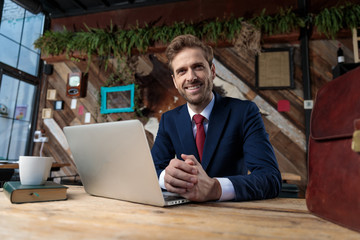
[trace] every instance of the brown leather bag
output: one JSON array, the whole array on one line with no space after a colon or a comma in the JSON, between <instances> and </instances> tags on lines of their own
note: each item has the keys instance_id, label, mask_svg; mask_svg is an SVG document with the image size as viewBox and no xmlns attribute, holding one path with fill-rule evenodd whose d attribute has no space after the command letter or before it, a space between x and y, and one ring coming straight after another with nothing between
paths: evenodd
<instances>
[{"instance_id":1,"label":"brown leather bag","mask_svg":"<svg viewBox=\"0 0 360 240\"><path fill-rule=\"evenodd\" d=\"M318 216L338 224L360 232L360 153L352 150L352 148L359 150L359 142L354 141L357 137L359 141L360 131L355 133L355 129L360 130L360 67L359 67L333 80L325 85L318 91L312 113L311 120L308 162L308 184L306 192L306 200L309 211Z\"/></svg>"}]
</instances>

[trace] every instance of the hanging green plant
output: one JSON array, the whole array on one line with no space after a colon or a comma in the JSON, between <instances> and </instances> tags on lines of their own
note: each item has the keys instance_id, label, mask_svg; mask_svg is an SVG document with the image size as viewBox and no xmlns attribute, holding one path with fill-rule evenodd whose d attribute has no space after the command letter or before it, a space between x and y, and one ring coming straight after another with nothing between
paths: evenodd
<instances>
[{"instance_id":1,"label":"hanging green plant","mask_svg":"<svg viewBox=\"0 0 360 240\"><path fill-rule=\"evenodd\" d=\"M343 19L344 23L343 27L345 28L352 29L360 26L360 5L358 4L346 4L344 8L343 9L343 15L344 13Z\"/></svg>"},{"instance_id":2,"label":"hanging green plant","mask_svg":"<svg viewBox=\"0 0 360 240\"><path fill-rule=\"evenodd\" d=\"M252 24L263 33L271 35L275 34L288 33L300 27L305 27L305 21L297 16L293 11L292 13L292 8L284 9L280 8L278 13L273 16L266 14L266 9L263 9L260 15L253 18L249 21Z\"/></svg>"},{"instance_id":3,"label":"hanging green plant","mask_svg":"<svg viewBox=\"0 0 360 240\"><path fill-rule=\"evenodd\" d=\"M346 3L348 4L336 7L326 8L319 13L319 14L314 17L314 24L317 28L318 32L325 34L329 38L335 38L336 34L342 29L347 29L345 28L351 29L360 26L360 5L356 4Z\"/></svg>"},{"instance_id":4,"label":"hanging green plant","mask_svg":"<svg viewBox=\"0 0 360 240\"><path fill-rule=\"evenodd\" d=\"M73 37L78 33L68 31L65 27L63 31L47 31L40 37L36 40L34 44L35 48L41 49L42 53L50 55L59 55L63 53L68 47L69 42L71 42Z\"/></svg>"},{"instance_id":5,"label":"hanging green plant","mask_svg":"<svg viewBox=\"0 0 360 240\"><path fill-rule=\"evenodd\" d=\"M109 27L104 29L90 28L85 25L87 31L81 31L74 35L71 40L67 44L66 49L66 53L70 54L77 51L81 54L86 54L88 59L89 64L91 62L91 58L94 54L100 58L105 60L105 69L107 69L108 61L111 57L121 57L120 50L121 50L116 40L117 30L111 23Z\"/></svg>"},{"instance_id":6,"label":"hanging green plant","mask_svg":"<svg viewBox=\"0 0 360 240\"><path fill-rule=\"evenodd\" d=\"M328 37L336 36L335 35L343 26L343 12L341 8L337 8L333 7L334 8L329 8L331 9L326 8L316 16L315 15L314 22L317 27L317 30L321 33L325 34Z\"/></svg>"},{"instance_id":7,"label":"hanging green plant","mask_svg":"<svg viewBox=\"0 0 360 240\"><path fill-rule=\"evenodd\" d=\"M223 26L223 27L225 30L225 39L229 39L233 40L236 39L237 35L241 32L242 28L242 23L244 20L244 18L240 17L242 18L232 18L227 21L224 21Z\"/></svg>"}]
</instances>

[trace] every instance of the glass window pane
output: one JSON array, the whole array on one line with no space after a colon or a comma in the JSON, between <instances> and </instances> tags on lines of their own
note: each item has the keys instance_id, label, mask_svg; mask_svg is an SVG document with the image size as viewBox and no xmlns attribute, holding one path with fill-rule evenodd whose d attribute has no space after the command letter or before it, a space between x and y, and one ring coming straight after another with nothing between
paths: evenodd
<instances>
[{"instance_id":1,"label":"glass window pane","mask_svg":"<svg viewBox=\"0 0 360 240\"><path fill-rule=\"evenodd\" d=\"M7 108L7 116L5 116L6 114L0 114L4 117L13 118L14 116L17 93L19 85L19 80L16 79L4 74L1 82L0 93L0 103L6 107Z\"/></svg>"},{"instance_id":2,"label":"glass window pane","mask_svg":"<svg viewBox=\"0 0 360 240\"><path fill-rule=\"evenodd\" d=\"M38 71L39 59L39 54L33 52L23 47L21 47L20 54L19 63L17 68L32 75L37 76Z\"/></svg>"},{"instance_id":3,"label":"glass window pane","mask_svg":"<svg viewBox=\"0 0 360 240\"><path fill-rule=\"evenodd\" d=\"M17 102L15 110L15 119L20 120L26 121L30 121L32 116L31 116L33 104L35 90L35 86L24 82L20 82L20 86L19 89Z\"/></svg>"},{"instance_id":4,"label":"glass window pane","mask_svg":"<svg viewBox=\"0 0 360 240\"><path fill-rule=\"evenodd\" d=\"M34 48L33 44L37 38L38 39L41 35L43 30L44 16L41 14L35 15L27 11L26 12L22 41L22 44L30 49L39 53L39 50Z\"/></svg>"},{"instance_id":5,"label":"glass window pane","mask_svg":"<svg viewBox=\"0 0 360 240\"><path fill-rule=\"evenodd\" d=\"M15 120L13 126L13 131L12 131L10 147L8 156L8 160L18 160L20 156L25 154L26 147L28 135L29 133L29 122L27 122L19 121Z\"/></svg>"},{"instance_id":6,"label":"glass window pane","mask_svg":"<svg viewBox=\"0 0 360 240\"><path fill-rule=\"evenodd\" d=\"M10 119L4 118L0 116L0 156L0 160L5 160L7 159L8 151L10 136L12 120Z\"/></svg>"},{"instance_id":7,"label":"glass window pane","mask_svg":"<svg viewBox=\"0 0 360 240\"><path fill-rule=\"evenodd\" d=\"M18 57L19 51L19 45L12 41L6 38L0 34L0 44L1 48L0 55L0 62L2 62L16 68L17 64Z\"/></svg>"},{"instance_id":8,"label":"glass window pane","mask_svg":"<svg viewBox=\"0 0 360 240\"><path fill-rule=\"evenodd\" d=\"M24 17L25 10L16 4L9 0L5 0L4 3L3 11L2 16L0 27L0 33L17 42L20 43L22 29L23 25Z\"/></svg>"}]
</instances>

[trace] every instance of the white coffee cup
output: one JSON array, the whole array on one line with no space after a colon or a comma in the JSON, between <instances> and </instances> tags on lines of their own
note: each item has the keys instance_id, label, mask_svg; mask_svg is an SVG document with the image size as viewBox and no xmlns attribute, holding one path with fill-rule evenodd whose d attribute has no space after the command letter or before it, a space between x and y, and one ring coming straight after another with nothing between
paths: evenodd
<instances>
[{"instance_id":1,"label":"white coffee cup","mask_svg":"<svg viewBox=\"0 0 360 240\"><path fill-rule=\"evenodd\" d=\"M49 177L52 164L54 160L53 157L49 157L29 156L20 156L19 159L19 167L20 181L22 185L43 185Z\"/></svg>"}]
</instances>

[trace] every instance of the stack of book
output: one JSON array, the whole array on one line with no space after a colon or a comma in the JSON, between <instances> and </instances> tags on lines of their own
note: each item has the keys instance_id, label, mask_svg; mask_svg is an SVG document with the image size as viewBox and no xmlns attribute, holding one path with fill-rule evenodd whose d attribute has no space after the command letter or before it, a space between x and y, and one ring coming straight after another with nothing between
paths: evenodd
<instances>
[{"instance_id":1,"label":"stack of book","mask_svg":"<svg viewBox=\"0 0 360 240\"><path fill-rule=\"evenodd\" d=\"M20 181L10 181L5 183L3 187L4 194L10 199L11 203L18 203L39 202L48 201L67 200L67 187L63 185L54 182L48 181L43 185L21 185Z\"/></svg>"}]
</instances>

